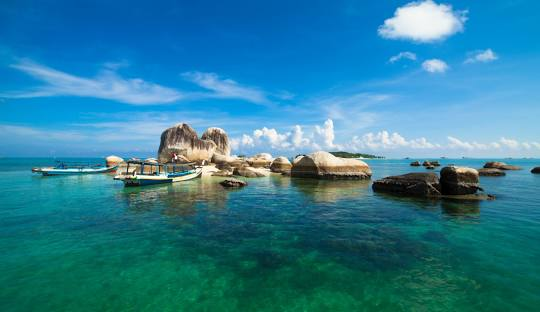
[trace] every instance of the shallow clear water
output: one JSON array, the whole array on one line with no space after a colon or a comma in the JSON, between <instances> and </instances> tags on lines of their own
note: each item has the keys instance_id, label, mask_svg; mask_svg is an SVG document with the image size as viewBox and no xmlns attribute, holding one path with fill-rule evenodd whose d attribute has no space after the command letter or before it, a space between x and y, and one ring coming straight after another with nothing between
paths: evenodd
<instances>
[{"instance_id":1,"label":"shallow clear water","mask_svg":"<svg viewBox=\"0 0 540 312\"><path fill-rule=\"evenodd\" d=\"M530 174L529 169L540 164L540 160L507 160L513 164L524 166L525 170L508 172L507 177L481 178L482 187L498 197L496 201L472 202L435 201L406 199L372 193L370 181L318 181L275 177L250 179L248 188L225 191L214 178L167 185L127 189L109 175L43 177L30 174L30 167L50 163L44 159L0 159L0 311L316 311L519 311L540 309L540 175ZM425 169L409 167L407 160L374 160L369 162L376 178ZM485 160L442 160L443 165L447 163L481 167Z\"/></svg>"}]
</instances>

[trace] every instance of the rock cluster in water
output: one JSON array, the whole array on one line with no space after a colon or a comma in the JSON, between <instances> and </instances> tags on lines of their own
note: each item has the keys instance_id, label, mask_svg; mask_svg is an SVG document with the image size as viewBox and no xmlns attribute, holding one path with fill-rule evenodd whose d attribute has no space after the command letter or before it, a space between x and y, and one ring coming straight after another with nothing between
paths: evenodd
<instances>
[{"instance_id":1,"label":"rock cluster in water","mask_svg":"<svg viewBox=\"0 0 540 312\"><path fill-rule=\"evenodd\" d=\"M411 196L431 197L445 195L465 195L474 194L481 189L479 183L479 175L477 170L465 167L448 166L442 169L440 178L436 173L412 173L401 175L388 177L375 181L372 186L373 190L379 192L385 192Z\"/></svg>"},{"instance_id":2,"label":"rock cluster in water","mask_svg":"<svg viewBox=\"0 0 540 312\"><path fill-rule=\"evenodd\" d=\"M242 187L247 186L247 182L240 180L232 178L230 178L220 182L221 185L225 187Z\"/></svg>"},{"instance_id":3,"label":"rock cluster in water","mask_svg":"<svg viewBox=\"0 0 540 312\"><path fill-rule=\"evenodd\" d=\"M213 155L218 155L228 156L230 153L230 149L228 137L224 130L217 128L209 128L200 139L195 130L185 123L181 123L167 129L162 133L158 153L158 157L159 161L164 163L172 160L174 154L183 156L190 161L201 163L202 161L211 162Z\"/></svg>"}]
</instances>

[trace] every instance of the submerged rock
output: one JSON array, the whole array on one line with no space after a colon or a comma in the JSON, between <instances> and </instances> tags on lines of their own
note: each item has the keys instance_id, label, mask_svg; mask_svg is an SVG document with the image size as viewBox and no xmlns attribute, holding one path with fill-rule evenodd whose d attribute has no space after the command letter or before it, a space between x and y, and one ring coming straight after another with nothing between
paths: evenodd
<instances>
[{"instance_id":1,"label":"submerged rock","mask_svg":"<svg viewBox=\"0 0 540 312\"><path fill-rule=\"evenodd\" d=\"M232 178L228 179L227 179L220 182L221 185L225 187L242 187L247 186L247 182L240 180Z\"/></svg>"},{"instance_id":2,"label":"submerged rock","mask_svg":"<svg viewBox=\"0 0 540 312\"><path fill-rule=\"evenodd\" d=\"M503 170L494 168L482 168L477 170L480 176L505 176L506 174Z\"/></svg>"},{"instance_id":3,"label":"submerged rock","mask_svg":"<svg viewBox=\"0 0 540 312\"><path fill-rule=\"evenodd\" d=\"M279 173L290 172L292 165L288 159L284 157L277 157L277 158L273 160L270 166L270 170L273 172Z\"/></svg>"},{"instance_id":4,"label":"submerged rock","mask_svg":"<svg viewBox=\"0 0 540 312\"><path fill-rule=\"evenodd\" d=\"M119 164L124 162L124 159L120 157L113 155L112 155L105 158L106 166L109 167L114 167L119 165Z\"/></svg>"},{"instance_id":5,"label":"submerged rock","mask_svg":"<svg viewBox=\"0 0 540 312\"><path fill-rule=\"evenodd\" d=\"M365 162L355 159L338 158L327 152L319 151L303 157L297 161L295 160L291 170L291 176L294 177L320 178L325 179L369 179L372 174L371 170Z\"/></svg>"},{"instance_id":6,"label":"submerged rock","mask_svg":"<svg viewBox=\"0 0 540 312\"><path fill-rule=\"evenodd\" d=\"M205 131L201 137L202 140L208 140L213 141L216 145L215 152L225 156L229 156L231 151L228 136L223 129L214 127L210 127Z\"/></svg>"},{"instance_id":7,"label":"submerged rock","mask_svg":"<svg viewBox=\"0 0 540 312\"><path fill-rule=\"evenodd\" d=\"M484 166L484 168L492 168L504 170L521 170L521 167L517 166L509 165L503 162L487 162Z\"/></svg>"},{"instance_id":8,"label":"submerged rock","mask_svg":"<svg viewBox=\"0 0 540 312\"><path fill-rule=\"evenodd\" d=\"M531 172L531 173L536 174L540 174L540 167L536 167L532 169Z\"/></svg>"},{"instance_id":9,"label":"submerged rock","mask_svg":"<svg viewBox=\"0 0 540 312\"><path fill-rule=\"evenodd\" d=\"M452 166L448 166L443 168L440 173L440 182L441 186L442 194L447 195L462 195L473 194L477 192L478 190L482 190L479 184L479 175L478 171L472 168Z\"/></svg>"},{"instance_id":10,"label":"submerged rock","mask_svg":"<svg viewBox=\"0 0 540 312\"><path fill-rule=\"evenodd\" d=\"M415 162L411 162L410 165L411 166L419 167L421 165L419 161L413 161Z\"/></svg>"},{"instance_id":11,"label":"submerged rock","mask_svg":"<svg viewBox=\"0 0 540 312\"><path fill-rule=\"evenodd\" d=\"M190 161L197 162L201 162L205 161L209 162L214 154L217 147L216 143L210 140L205 140L199 139L195 130L185 123L181 123L173 127L167 129L162 133L158 153L158 160L163 163L170 162L172 159L174 154L185 156Z\"/></svg>"},{"instance_id":12,"label":"submerged rock","mask_svg":"<svg viewBox=\"0 0 540 312\"><path fill-rule=\"evenodd\" d=\"M372 186L373 190L377 192L384 192L404 195L426 197L441 195L441 189L438 176L434 173L409 173L403 175L391 176L375 181Z\"/></svg>"}]
</instances>

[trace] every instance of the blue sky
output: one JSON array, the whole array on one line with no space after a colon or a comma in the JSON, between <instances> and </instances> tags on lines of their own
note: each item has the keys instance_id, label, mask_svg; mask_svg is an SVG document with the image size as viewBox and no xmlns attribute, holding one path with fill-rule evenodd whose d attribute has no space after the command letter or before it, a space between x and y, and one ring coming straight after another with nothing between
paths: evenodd
<instances>
[{"instance_id":1,"label":"blue sky","mask_svg":"<svg viewBox=\"0 0 540 312\"><path fill-rule=\"evenodd\" d=\"M540 74L540 2L531 0L481 1L271 1L124 2L94 1L7 1L0 2L0 143L0 156L55 156L154 155L159 144L160 133L166 128L180 122L190 123L199 133L212 126L222 127L230 134L234 153L268 152L287 155L316 150L349 150L398 157L409 156L540 157Z\"/></svg>"}]
</instances>

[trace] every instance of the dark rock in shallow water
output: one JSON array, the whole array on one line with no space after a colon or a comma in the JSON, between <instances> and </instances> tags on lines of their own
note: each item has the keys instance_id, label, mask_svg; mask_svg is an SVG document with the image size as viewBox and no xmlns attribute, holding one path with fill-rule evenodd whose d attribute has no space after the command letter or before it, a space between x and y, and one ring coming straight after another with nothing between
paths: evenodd
<instances>
[{"instance_id":1,"label":"dark rock in shallow water","mask_svg":"<svg viewBox=\"0 0 540 312\"><path fill-rule=\"evenodd\" d=\"M225 187L242 187L247 186L247 182L236 179L234 179L230 178L232 179L227 179L225 180L220 182L221 185Z\"/></svg>"},{"instance_id":2,"label":"dark rock in shallow water","mask_svg":"<svg viewBox=\"0 0 540 312\"><path fill-rule=\"evenodd\" d=\"M414 166L417 167L421 165L419 161L413 161L415 162L411 162L410 165L410 166Z\"/></svg>"},{"instance_id":3,"label":"dark rock in shallow water","mask_svg":"<svg viewBox=\"0 0 540 312\"><path fill-rule=\"evenodd\" d=\"M441 166L439 161L431 161L431 165L436 167Z\"/></svg>"},{"instance_id":4,"label":"dark rock in shallow water","mask_svg":"<svg viewBox=\"0 0 540 312\"><path fill-rule=\"evenodd\" d=\"M494 168L482 168L477 170L480 176L505 176L506 174L503 170Z\"/></svg>"},{"instance_id":5,"label":"dark rock in shallow water","mask_svg":"<svg viewBox=\"0 0 540 312\"><path fill-rule=\"evenodd\" d=\"M482 190L479 185L479 175L478 171L472 168L451 166L443 168L440 173L440 182L443 195L462 195L473 194L477 192L477 190Z\"/></svg>"},{"instance_id":6,"label":"dark rock in shallow water","mask_svg":"<svg viewBox=\"0 0 540 312\"><path fill-rule=\"evenodd\" d=\"M531 173L536 174L540 174L540 167L536 167L532 169L531 172Z\"/></svg>"},{"instance_id":7,"label":"dark rock in shallow water","mask_svg":"<svg viewBox=\"0 0 540 312\"><path fill-rule=\"evenodd\" d=\"M373 190L377 192L384 192L404 195L428 197L429 196L437 196L441 195L441 189L438 176L434 173L410 173L408 174L388 177L375 181L372 186Z\"/></svg>"},{"instance_id":8,"label":"dark rock in shallow water","mask_svg":"<svg viewBox=\"0 0 540 312\"><path fill-rule=\"evenodd\" d=\"M435 166L431 165L429 166L427 166L426 169L434 170L435 168Z\"/></svg>"},{"instance_id":9,"label":"dark rock in shallow water","mask_svg":"<svg viewBox=\"0 0 540 312\"><path fill-rule=\"evenodd\" d=\"M245 166L238 168L234 168L233 174L239 176L247 177L250 178L265 177L266 175L252 167L246 167Z\"/></svg>"},{"instance_id":10,"label":"dark rock in shallow water","mask_svg":"<svg viewBox=\"0 0 540 312\"><path fill-rule=\"evenodd\" d=\"M422 164L422 166L429 167L427 166L432 166L431 162L427 161L424 161Z\"/></svg>"},{"instance_id":11,"label":"dark rock in shallow water","mask_svg":"<svg viewBox=\"0 0 540 312\"><path fill-rule=\"evenodd\" d=\"M521 167L517 166L509 165L503 162L487 162L484 166L484 168L492 168L504 170L521 170Z\"/></svg>"}]
</instances>

